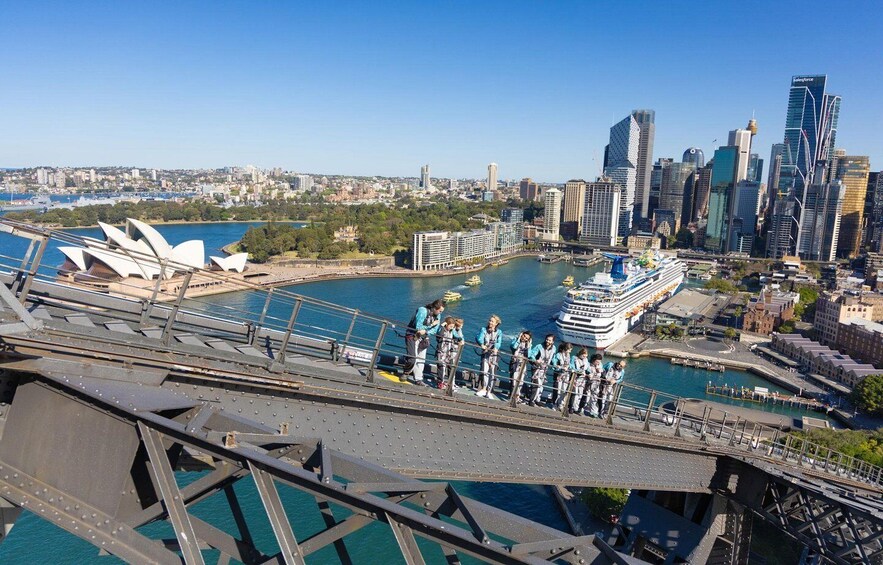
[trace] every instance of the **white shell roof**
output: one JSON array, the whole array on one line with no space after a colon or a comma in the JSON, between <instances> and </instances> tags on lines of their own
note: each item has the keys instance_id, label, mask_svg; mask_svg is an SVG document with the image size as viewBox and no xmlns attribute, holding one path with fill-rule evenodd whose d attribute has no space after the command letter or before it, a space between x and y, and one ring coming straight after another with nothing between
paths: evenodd
<instances>
[{"instance_id":1,"label":"white shell roof","mask_svg":"<svg viewBox=\"0 0 883 565\"><path fill-rule=\"evenodd\" d=\"M210 260L221 269L225 271L234 271L240 273L242 273L245 269L248 253L240 253L225 257L210 256Z\"/></svg>"}]
</instances>

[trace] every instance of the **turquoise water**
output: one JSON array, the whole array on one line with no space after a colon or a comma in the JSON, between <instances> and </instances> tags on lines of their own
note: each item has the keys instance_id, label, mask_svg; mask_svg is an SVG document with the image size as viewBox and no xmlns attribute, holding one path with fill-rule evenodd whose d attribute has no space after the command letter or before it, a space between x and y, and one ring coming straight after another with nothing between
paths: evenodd
<instances>
[{"instance_id":1,"label":"turquoise water","mask_svg":"<svg viewBox=\"0 0 883 565\"><path fill-rule=\"evenodd\" d=\"M500 267L490 267L479 273L485 284L467 288L463 283L468 275L420 278L361 279L325 281L290 287L291 291L407 323L416 307L440 297L448 288L463 293L463 300L449 305L446 314L464 318L467 339L472 339L491 313L502 317L502 328L507 337L529 328L536 337L555 332L552 318L556 313L566 289L559 283L569 274L582 281L596 270L576 267L566 263L542 264L531 258L520 258ZM113 557L98 558L94 547L25 511L0 549L0 560L4 563L60 563L117 562ZM758 377L739 371L715 373L671 365L662 359L630 360L625 376L629 382L677 395L704 398L705 383L762 386L777 390ZM551 498L543 487L501 484L465 483L457 486L468 496L557 528L566 528ZM207 255L218 254L221 247L239 238L253 222L158 226L158 230L174 245L188 239L200 238L205 241ZM402 562L393 537L384 525L374 524L345 539L348 547L358 563ZM320 530L321 518L311 498L293 489L279 488L289 516L294 518L294 531L299 540ZM243 501L250 529L260 548L273 553L275 543L269 526L260 515L260 502L250 481L244 480L235 488L246 497ZM245 315L257 316L263 305L264 297L253 293L232 293L201 299L239 310ZM232 518L223 497L214 497L196 506L194 513L229 531L234 531ZM0 233L0 255L20 256L28 246L26 241ZM445 563L441 553L433 544L420 542L428 563ZM311 563L337 562L333 549L328 548L308 558ZM171 533L164 525L145 527L144 532L155 537L172 537ZM61 264L61 253L51 249L45 258L48 264ZM194 473L178 473L178 479L183 485L199 475ZM100 235L97 229L72 230L72 232L95 237ZM288 318L285 311L272 311L280 319ZM334 514L339 519L347 514L337 507Z\"/></svg>"}]
</instances>

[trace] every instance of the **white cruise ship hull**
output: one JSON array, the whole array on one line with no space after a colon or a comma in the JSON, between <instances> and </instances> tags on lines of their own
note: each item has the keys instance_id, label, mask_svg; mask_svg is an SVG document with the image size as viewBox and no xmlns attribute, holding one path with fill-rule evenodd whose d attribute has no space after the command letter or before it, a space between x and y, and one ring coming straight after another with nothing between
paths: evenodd
<instances>
[{"instance_id":1,"label":"white cruise ship hull","mask_svg":"<svg viewBox=\"0 0 883 565\"><path fill-rule=\"evenodd\" d=\"M596 301L590 300L593 290L586 290L587 282L579 288L569 292L556 319L556 324L561 339L568 342L597 349L604 349L614 344L622 338L639 323L644 313L673 295L684 280L684 274L678 263L649 276L646 283L638 285L634 290L625 292L620 299L610 302Z\"/></svg>"}]
</instances>

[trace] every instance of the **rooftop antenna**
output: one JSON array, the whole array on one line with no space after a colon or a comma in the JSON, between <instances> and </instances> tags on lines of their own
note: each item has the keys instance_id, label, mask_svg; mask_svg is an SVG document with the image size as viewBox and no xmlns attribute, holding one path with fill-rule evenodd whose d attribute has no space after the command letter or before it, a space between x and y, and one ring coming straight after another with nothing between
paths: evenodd
<instances>
[{"instance_id":1,"label":"rooftop antenna","mask_svg":"<svg viewBox=\"0 0 883 565\"><path fill-rule=\"evenodd\" d=\"M603 176L603 170L601 165L598 160L597 155L597 149L593 149L593 163L595 164L598 169L598 177L596 177L600 180Z\"/></svg>"}]
</instances>

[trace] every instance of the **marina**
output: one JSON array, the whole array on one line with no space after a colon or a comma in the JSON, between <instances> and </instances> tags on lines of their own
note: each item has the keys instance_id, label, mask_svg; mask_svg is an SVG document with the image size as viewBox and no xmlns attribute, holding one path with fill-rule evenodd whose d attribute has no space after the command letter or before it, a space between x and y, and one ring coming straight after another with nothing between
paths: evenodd
<instances>
[{"instance_id":1,"label":"marina","mask_svg":"<svg viewBox=\"0 0 883 565\"><path fill-rule=\"evenodd\" d=\"M820 412L828 412L830 407L814 399L810 399L794 395L783 395L776 392L771 392L765 387L757 387L751 388L743 386L723 385L714 385L709 382L706 386L706 395L740 400L758 404L778 405L792 409L809 410Z\"/></svg>"}]
</instances>

